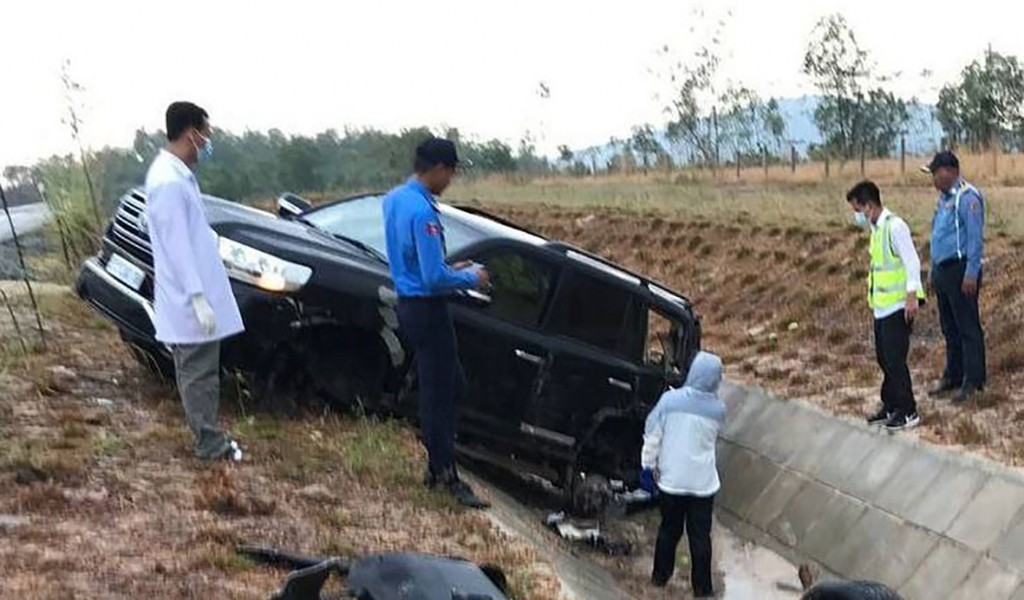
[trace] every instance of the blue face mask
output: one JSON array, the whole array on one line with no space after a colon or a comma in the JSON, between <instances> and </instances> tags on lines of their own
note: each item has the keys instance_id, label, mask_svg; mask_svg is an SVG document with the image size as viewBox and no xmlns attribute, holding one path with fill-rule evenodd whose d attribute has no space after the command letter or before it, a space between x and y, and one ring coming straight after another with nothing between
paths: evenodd
<instances>
[{"instance_id":1,"label":"blue face mask","mask_svg":"<svg viewBox=\"0 0 1024 600\"><path fill-rule=\"evenodd\" d=\"M854 218L856 225L862 228L866 228L870 226L870 220L866 214L858 211L855 214Z\"/></svg>"},{"instance_id":2,"label":"blue face mask","mask_svg":"<svg viewBox=\"0 0 1024 600\"><path fill-rule=\"evenodd\" d=\"M197 162L203 162L211 158L213 154L213 149L212 140L204 136L201 137L204 141L203 145L197 147Z\"/></svg>"}]
</instances>

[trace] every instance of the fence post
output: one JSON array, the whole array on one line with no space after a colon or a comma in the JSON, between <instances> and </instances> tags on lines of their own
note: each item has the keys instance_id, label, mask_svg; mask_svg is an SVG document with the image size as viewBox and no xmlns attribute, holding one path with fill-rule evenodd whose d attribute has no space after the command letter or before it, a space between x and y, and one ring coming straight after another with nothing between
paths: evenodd
<instances>
[{"instance_id":1,"label":"fence post","mask_svg":"<svg viewBox=\"0 0 1024 600\"><path fill-rule=\"evenodd\" d=\"M866 174L866 149L863 143L861 143L860 150L860 173L862 177Z\"/></svg>"},{"instance_id":2,"label":"fence post","mask_svg":"<svg viewBox=\"0 0 1024 600\"><path fill-rule=\"evenodd\" d=\"M718 132L717 107L713 106L712 109L713 144L713 176L717 181L717 172L720 161Z\"/></svg>"},{"instance_id":3,"label":"fence post","mask_svg":"<svg viewBox=\"0 0 1024 600\"><path fill-rule=\"evenodd\" d=\"M736 169L736 179L739 180L741 179L741 155L738 150L735 155Z\"/></svg>"},{"instance_id":4,"label":"fence post","mask_svg":"<svg viewBox=\"0 0 1024 600\"><path fill-rule=\"evenodd\" d=\"M900 149L901 161L900 163L901 175L905 175L906 171L906 144L905 135L901 135L900 144Z\"/></svg>"},{"instance_id":5,"label":"fence post","mask_svg":"<svg viewBox=\"0 0 1024 600\"><path fill-rule=\"evenodd\" d=\"M762 165L764 173L764 176L766 180L769 178L769 170L768 153L766 148L762 148Z\"/></svg>"},{"instance_id":6,"label":"fence post","mask_svg":"<svg viewBox=\"0 0 1024 600\"><path fill-rule=\"evenodd\" d=\"M797 153L794 145L791 144L791 173L795 175L796 170L797 158Z\"/></svg>"},{"instance_id":7,"label":"fence post","mask_svg":"<svg viewBox=\"0 0 1024 600\"><path fill-rule=\"evenodd\" d=\"M999 133L992 133L992 177L999 177Z\"/></svg>"},{"instance_id":8,"label":"fence post","mask_svg":"<svg viewBox=\"0 0 1024 600\"><path fill-rule=\"evenodd\" d=\"M825 171L825 178L826 180L830 178L830 155L826 154L824 159Z\"/></svg>"}]
</instances>

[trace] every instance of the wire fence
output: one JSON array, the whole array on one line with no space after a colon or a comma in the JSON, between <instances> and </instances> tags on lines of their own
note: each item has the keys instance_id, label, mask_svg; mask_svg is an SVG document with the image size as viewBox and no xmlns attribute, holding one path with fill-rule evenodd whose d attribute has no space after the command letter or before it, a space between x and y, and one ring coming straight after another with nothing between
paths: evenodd
<instances>
[{"instance_id":1,"label":"wire fence","mask_svg":"<svg viewBox=\"0 0 1024 600\"><path fill-rule=\"evenodd\" d=\"M0 185L0 202L3 212L4 222L0 230L0 306L0 313L10 320L9 327L0 326L4 355L18 348L24 353L36 348L46 351L46 337L34 284L35 277L30 268L29 254L39 251L44 252L45 248L39 248L42 238L39 233L31 233L45 222L47 210L43 204L25 206L13 208L9 206L6 194Z\"/></svg>"}]
</instances>

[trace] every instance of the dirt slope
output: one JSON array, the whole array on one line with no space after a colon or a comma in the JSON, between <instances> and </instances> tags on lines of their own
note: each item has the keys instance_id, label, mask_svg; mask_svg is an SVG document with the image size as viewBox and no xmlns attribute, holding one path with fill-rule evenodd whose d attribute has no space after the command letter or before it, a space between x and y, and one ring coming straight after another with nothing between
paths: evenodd
<instances>
[{"instance_id":1,"label":"dirt slope","mask_svg":"<svg viewBox=\"0 0 1024 600\"><path fill-rule=\"evenodd\" d=\"M691 297L704 320L705 347L724 355L731 378L761 384L781 397L806 399L838 413L858 418L876 407L881 374L875 361L871 315L866 303L867 234L851 227L824 234L799 227L767 227L753 224L743 215L727 223L616 209L574 209L540 205L522 206L496 205L489 207L497 213L551 237L565 239L661 281ZM1024 273L1024 241L997 236L989 240L982 301L988 348L989 389L969 407L953 408L948 401L929 398L926 391L942 372L943 348L934 299L921 311L912 343L911 364L916 394L925 425L914 434L940 444L961 445L1015 465L1024 461L1024 303L1021 280ZM915 238L926 266L928 253L920 232Z\"/></svg>"},{"instance_id":2,"label":"dirt slope","mask_svg":"<svg viewBox=\"0 0 1024 600\"><path fill-rule=\"evenodd\" d=\"M420 447L410 432L398 426L324 415L297 419L245 415L251 407L227 402L223 410L249 451L249 459L239 467L212 467L192 459L180 407L169 389L156 384L129 358L112 331L86 307L65 294L45 297L50 352L19 359L7 313L0 314L0 344L5 360L0 363L0 574L0 598L266 598L280 584L285 573L251 564L232 553L235 544L243 542L267 544L314 554L354 555L389 550L434 552L500 564L508 570L518 598L558 599L558 585L549 567L522 543L498 531L483 515L458 509L420 486ZM28 315L19 310L22 323L29 323Z\"/></svg>"}]
</instances>

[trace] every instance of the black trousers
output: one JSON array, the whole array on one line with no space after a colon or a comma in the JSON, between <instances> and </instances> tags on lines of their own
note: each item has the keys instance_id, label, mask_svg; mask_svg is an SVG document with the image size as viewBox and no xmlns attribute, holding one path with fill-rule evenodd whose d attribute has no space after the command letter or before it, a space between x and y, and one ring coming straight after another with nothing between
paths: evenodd
<instances>
[{"instance_id":1,"label":"black trousers","mask_svg":"<svg viewBox=\"0 0 1024 600\"><path fill-rule=\"evenodd\" d=\"M883 319L875 319L874 332L875 336L876 356L884 375L881 391L882 404L888 412L899 413L907 415L916 413L916 404L912 388L912 383L907 361L909 352L911 327L905 320L905 311L901 310Z\"/></svg>"},{"instance_id":2,"label":"black trousers","mask_svg":"<svg viewBox=\"0 0 1024 600\"><path fill-rule=\"evenodd\" d=\"M428 453L430 471L438 475L455 465L455 439L458 415L457 410L465 385L465 379L461 364L458 359L458 349L454 327L446 298L403 298L399 300L398 311L400 330L413 350L418 379L418 397L421 434Z\"/></svg>"},{"instance_id":3,"label":"black trousers","mask_svg":"<svg viewBox=\"0 0 1024 600\"><path fill-rule=\"evenodd\" d=\"M657 538L652 579L659 582L667 582L671 577L675 568L677 547L685 528L689 544L691 563L691 584L695 596L709 596L714 593L712 578L712 549L711 534L714 496L704 497L681 495L673 495L660 492L660 507L662 519Z\"/></svg>"},{"instance_id":4,"label":"black trousers","mask_svg":"<svg viewBox=\"0 0 1024 600\"><path fill-rule=\"evenodd\" d=\"M936 293L941 326L946 345L946 363L943 378L952 384L969 389L978 389L986 384L986 364L984 338L979 312L978 293L973 298L965 295L961 289L966 269L966 261L959 260L935 267L932 272L932 283ZM979 273L978 288L980 295L981 277Z\"/></svg>"}]
</instances>

